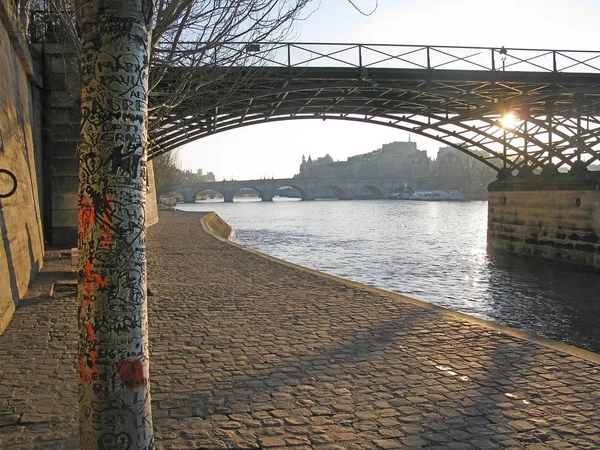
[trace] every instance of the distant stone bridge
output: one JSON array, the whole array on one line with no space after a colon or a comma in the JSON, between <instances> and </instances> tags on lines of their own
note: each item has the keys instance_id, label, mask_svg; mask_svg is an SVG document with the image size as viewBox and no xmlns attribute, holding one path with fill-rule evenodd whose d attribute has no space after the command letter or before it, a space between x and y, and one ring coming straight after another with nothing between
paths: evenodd
<instances>
[{"instance_id":1,"label":"distant stone bridge","mask_svg":"<svg viewBox=\"0 0 600 450\"><path fill-rule=\"evenodd\" d=\"M352 199L364 194L365 190L370 191L376 199L386 198L398 188L407 185L414 186L418 184L417 180L405 178L389 179L329 179L290 178L286 179L274 179L214 182L201 182L168 186L167 191L179 193L186 203L193 203L199 193L209 190L219 192L223 197L225 202L232 202L236 193L243 189L252 189L256 191L263 201L272 201L274 196L278 195L278 190L283 187L292 187L298 191L302 200L315 200L317 193L329 188L338 199Z\"/></svg>"}]
</instances>

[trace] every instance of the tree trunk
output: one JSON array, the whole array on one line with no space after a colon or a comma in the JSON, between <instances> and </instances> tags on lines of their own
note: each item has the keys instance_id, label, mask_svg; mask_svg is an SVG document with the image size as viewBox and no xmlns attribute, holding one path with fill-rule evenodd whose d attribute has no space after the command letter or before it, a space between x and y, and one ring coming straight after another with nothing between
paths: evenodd
<instances>
[{"instance_id":1,"label":"tree trunk","mask_svg":"<svg viewBox=\"0 0 600 450\"><path fill-rule=\"evenodd\" d=\"M81 449L153 449L154 444L150 398L146 292L145 221L147 92L149 46L154 0L96 0L81 2L80 14L82 98L81 102L82 118L79 151L80 170L78 300L79 349L78 360Z\"/></svg>"}]
</instances>

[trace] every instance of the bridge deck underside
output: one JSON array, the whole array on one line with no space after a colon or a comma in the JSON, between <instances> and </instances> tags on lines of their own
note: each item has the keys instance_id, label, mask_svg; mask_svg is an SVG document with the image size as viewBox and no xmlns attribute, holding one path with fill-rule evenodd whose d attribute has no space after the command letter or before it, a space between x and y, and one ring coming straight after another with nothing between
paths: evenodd
<instances>
[{"instance_id":1,"label":"bridge deck underside","mask_svg":"<svg viewBox=\"0 0 600 450\"><path fill-rule=\"evenodd\" d=\"M158 105L173 97L173 92L185 86L188 91L173 108L157 108L150 120L151 158L208 135L250 125L294 119L350 120L377 124L409 131L457 148L498 169L504 166L512 170L574 166L579 160L587 165L599 160L600 140L600 74L454 71L438 71L399 69L310 68L246 68L178 70L166 76L152 94L150 103ZM509 112L517 118L513 126L503 125L500 120ZM199 89L208 80L213 80L210 95ZM194 86L201 95L189 95L189 89Z\"/></svg>"}]
</instances>

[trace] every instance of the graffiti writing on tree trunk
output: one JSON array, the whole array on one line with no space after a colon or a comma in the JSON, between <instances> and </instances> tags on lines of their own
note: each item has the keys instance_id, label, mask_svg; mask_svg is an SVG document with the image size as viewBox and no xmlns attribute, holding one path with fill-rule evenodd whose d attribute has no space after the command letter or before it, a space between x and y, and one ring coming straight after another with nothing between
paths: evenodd
<instances>
[{"instance_id":1,"label":"graffiti writing on tree trunk","mask_svg":"<svg viewBox=\"0 0 600 450\"><path fill-rule=\"evenodd\" d=\"M146 139L145 118L147 113L148 27L145 0L126 1L127 9L137 7L140 12L138 19L119 2L105 0L101 15L88 4L82 7L82 52L81 61L82 93L81 108L82 116L79 150L80 167L78 300L79 350L78 358L81 441L82 447L106 449L153 448L152 424L150 406L146 300L145 221Z\"/></svg>"}]
</instances>

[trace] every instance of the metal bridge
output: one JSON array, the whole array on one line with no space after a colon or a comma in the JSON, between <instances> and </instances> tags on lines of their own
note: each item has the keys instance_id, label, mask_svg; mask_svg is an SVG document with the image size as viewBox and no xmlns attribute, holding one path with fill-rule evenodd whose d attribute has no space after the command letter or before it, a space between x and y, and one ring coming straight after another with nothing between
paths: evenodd
<instances>
[{"instance_id":1,"label":"metal bridge","mask_svg":"<svg viewBox=\"0 0 600 450\"><path fill-rule=\"evenodd\" d=\"M170 67L160 83L151 93L150 106L160 104L181 87L181 79L213 80L210 94L187 95L165 115L151 117L149 156L151 158L212 134L256 124L301 119L344 120L376 124L416 133L467 153L504 174L517 173L555 173L560 166L580 171L599 160L600 140L600 51L549 50L535 49L364 44L288 43L227 44L231 52L243 55L243 64L224 66L206 65L192 69L186 67L185 47L176 67ZM487 156L476 154L482 150Z\"/></svg>"}]
</instances>

